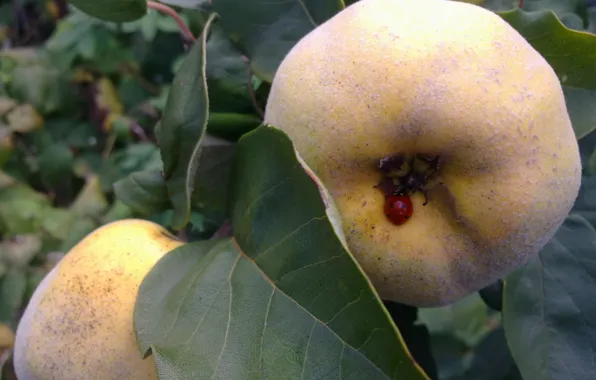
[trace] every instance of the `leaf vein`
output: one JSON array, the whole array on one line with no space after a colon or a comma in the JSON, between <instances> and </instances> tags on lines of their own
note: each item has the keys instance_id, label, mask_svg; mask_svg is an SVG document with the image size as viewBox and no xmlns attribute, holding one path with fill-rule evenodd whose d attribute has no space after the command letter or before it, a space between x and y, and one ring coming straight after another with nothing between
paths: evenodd
<instances>
[{"instance_id":1,"label":"leaf vein","mask_svg":"<svg viewBox=\"0 0 596 380\"><path fill-rule=\"evenodd\" d=\"M314 217L309 220L296 228L292 231L287 234L281 239L270 246L264 250L258 253L252 260L257 261L259 257L281 244L289 238L300 231L301 229L305 227L313 221L324 220L328 217L325 216L327 215L319 217Z\"/></svg>"},{"instance_id":2,"label":"leaf vein","mask_svg":"<svg viewBox=\"0 0 596 380\"><path fill-rule=\"evenodd\" d=\"M328 324L329 324L344 311L349 307L354 304L360 301L362 297L363 290L361 290L357 298L349 302L343 307L331 318L325 323Z\"/></svg>"},{"instance_id":3,"label":"leaf vein","mask_svg":"<svg viewBox=\"0 0 596 380\"><path fill-rule=\"evenodd\" d=\"M308 354L309 347L317 322L316 318L313 318L313 325L311 329L307 343L305 348L305 352L302 367L301 377L300 380L304 379L304 373L305 371Z\"/></svg>"},{"instance_id":4,"label":"leaf vein","mask_svg":"<svg viewBox=\"0 0 596 380\"><path fill-rule=\"evenodd\" d=\"M323 264L334 260L338 258L342 258L344 256L340 254L314 263L308 264L290 271L284 274L278 279L273 282L276 284L284 278L289 275L298 271L321 264Z\"/></svg>"},{"instance_id":5,"label":"leaf vein","mask_svg":"<svg viewBox=\"0 0 596 380\"><path fill-rule=\"evenodd\" d=\"M224 339L224 343L221 351L218 358L211 380L213 380L216 374L227 345L228 341L228 337L232 315L231 316L232 310L232 303L233 297L232 293L233 289L231 279L234 273L238 263L243 256L239 255L232 267L230 273L228 277L229 287L229 292L230 292L229 296L228 317Z\"/></svg>"},{"instance_id":6,"label":"leaf vein","mask_svg":"<svg viewBox=\"0 0 596 380\"><path fill-rule=\"evenodd\" d=\"M264 339L267 326L268 322L269 313L271 308L272 300L275 293L276 288L272 286L272 291L270 296L269 299L265 317L261 339L260 355L259 360L259 376L263 378L262 370L263 372L263 359L264 343Z\"/></svg>"}]
</instances>

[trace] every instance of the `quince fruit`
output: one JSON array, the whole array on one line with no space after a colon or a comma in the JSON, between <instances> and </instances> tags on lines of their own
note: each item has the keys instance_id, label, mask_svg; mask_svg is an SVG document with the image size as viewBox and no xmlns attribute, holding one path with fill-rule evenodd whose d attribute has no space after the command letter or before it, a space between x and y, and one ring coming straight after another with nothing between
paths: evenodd
<instances>
[{"instance_id":1,"label":"quince fruit","mask_svg":"<svg viewBox=\"0 0 596 380\"><path fill-rule=\"evenodd\" d=\"M44 380L49 379L72 380L87 379L91 380L158 379L155 362L152 356L144 359L138 347L133 325L133 315L138 289L145 276L166 253L183 244L159 225L145 220L128 219L110 223L93 231L67 253L39 284L27 306L16 332L13 366L19 380Z\"/></svg>"},{"instance_id":2,"label":"quince fruit","mask_svg":"<svg viewBox=\"0 0 596 380\"><path fill-rule=\"evenodd\" d=\"M284 131L292 140L298 155L328 189L339 212L346 243L382 298L420 307L434 307L451 303L499 279L535 256L554 234L568 214L579 191L581 172L579 151L558 77L548 63L521 35L495 13L469 3L441 0L362 0L352 4L302 38L286 56L275 74L266 109L265 122ZM410 196L412 204L401 201Z\"/></svg>"}]
</instances>

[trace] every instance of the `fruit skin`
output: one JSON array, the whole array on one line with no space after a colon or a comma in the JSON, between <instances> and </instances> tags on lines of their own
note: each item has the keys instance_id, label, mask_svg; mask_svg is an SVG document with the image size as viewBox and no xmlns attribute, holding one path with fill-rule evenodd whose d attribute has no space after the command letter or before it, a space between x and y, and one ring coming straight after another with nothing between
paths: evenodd
<instances>
[{"instance_id":1,"label":"fruit skin","mask_svg":"<svg viewBox=\"0 0 596 380\"><path fill-rule=\"evenodd\" d=\"M133 329L133 314L138 288L144 277L160 258L169 251L183 244L161 226L145 220L128 219L113 222L96 229L75 246L52 270L42 281L35 291L18 326L15 340L14 365L18 380L49 379L69 380L74 379L104 380L115 379L158 379L155 362L152 356L143 360Z\"/></svg>"},{"instance_id":2,"label":"fruit skin","mask_svg":"<svg viewBox=\"0 0 596 380\"><path fill-rule=\"evenodd\" d=\"M384 212L387 217L393 224L398 225L402 225L408 221L411 217L413 213L413 205L411 200L409 196L403 195L390 195L386 197L384 208Z\"/></svg>"},{"instance_id":3,"label":"fruit skin","mask_svg":"<svg viewBox=\"0 0 596 380\"><path fill-rule=\"evenodd\" d=\"M581 172L579 152L558 78L546 61L526 40L495 13L467 3L437 0L361 0L342 11L301 39L283 60L275 75L266 108L265 122L283 130L293 141L298 154L329 190L340 215L348 246L382 298L420 307L440 306L451 303L509 273L535 255L553 235L568 214L579 191ZM382 214L384 194L373 187L379 181L378 160L396 154L440 154L443 160L436 186L430 188L430 202L422 208L423 196L417 192L412 198L417 213L403 226L395 226Z\"/></svg>"}]
</instances>

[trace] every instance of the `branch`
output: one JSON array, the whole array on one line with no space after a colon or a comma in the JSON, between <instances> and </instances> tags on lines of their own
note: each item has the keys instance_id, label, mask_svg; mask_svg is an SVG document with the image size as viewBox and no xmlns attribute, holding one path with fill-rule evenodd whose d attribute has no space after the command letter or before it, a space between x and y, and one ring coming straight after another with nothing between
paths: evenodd
<instances>
[{"instance_id":1,"label":"branch","mask_svg":"<svg viewBox=\"0 0 596 380\"><path fill-rule=\"evenodd\" d=\"M231 222L227 219L211 237L211 239L216 239L229 237L233 236L233 231Z\"/></svg>"},{"instance_id":2,"label":"branch","mask_svg":"<svg viewBox=\"0 0 596 380\"><path fill-rule=\"evenodd\" d=\"M159 3L154 1L147 1L147 6L152 9L156 10L160 12L168 15L173 18L178 25L179 29L180 29L181 33L186 40L190 42L195 42L196 38L180 16L174 9L164 4Z\"/></svg>"}]
</instances>

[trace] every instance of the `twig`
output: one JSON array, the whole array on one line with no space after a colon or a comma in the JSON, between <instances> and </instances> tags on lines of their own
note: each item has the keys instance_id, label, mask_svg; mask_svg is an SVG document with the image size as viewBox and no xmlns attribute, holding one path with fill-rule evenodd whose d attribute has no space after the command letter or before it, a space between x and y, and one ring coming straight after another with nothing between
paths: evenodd
<instances>
[{"instance_id":1,"label":"twig","mask_svg":"<svg viewBox=\"0 0 596 380\"><path fill-rule=\"evenodd\" d=\"M248 74L248 83L247 83L251 101L255 110L260 118L264 120L264 113L261 107L260 107L256 98L256 96L252 83L252 78L253 74L252 70L249 70Z\"/></svg>"},{"instance_id":2,"label":"twig","mask_svg":"<svg viewBox=\"0 0 596 380\"><path fill-rule=\"evenodd\" d=\"M176 235L178 239L184 242L188 242L188 232L186 228L182 229L183 230L178 231Z\"/></svg>"},{"instance_id":3,"label":"twig","mask_svg":"<svg viewBox=\"0 0 596 380\"><path fill-rule=\"evenodd\" d=\"M230 221L226 220L219 228L211 237L211 239L217 239L222 238L229 237L233 235L232 225Z\"/></svg>"},{"instance_id":4,"label":"twig","mask_svg":"<svg viewBox=\"0 0 596 380\"><path fill-rule=\"evenodd\" d=\"M136 136L142 141L150 141L148 137L141 126L135 121L130 127L131 132Z\"/></svg>"},{"instance_id":5,"label":"twig","mask_svg":"<svg viewBox=\"0 0 596 380\"><path fill-rule=\"evenodd\" d=\"M168 15L174 19L178 26L182 34L185 39L192 42L196 41L195 37L184 21L176 11L170 7L164 4L159 3L152 1L148 1L147 4L148 7Z\"/></svg>"},{"instance_id":6,"label":"twig","mask_svg":"<svg viewBox=\"0 0 596 380\"><path fill-rule=\"evenodd\" d=\"M523 0L519 0L518 5L519 8L522 8L523 6Z\"/></svg>"}]
</instances>

